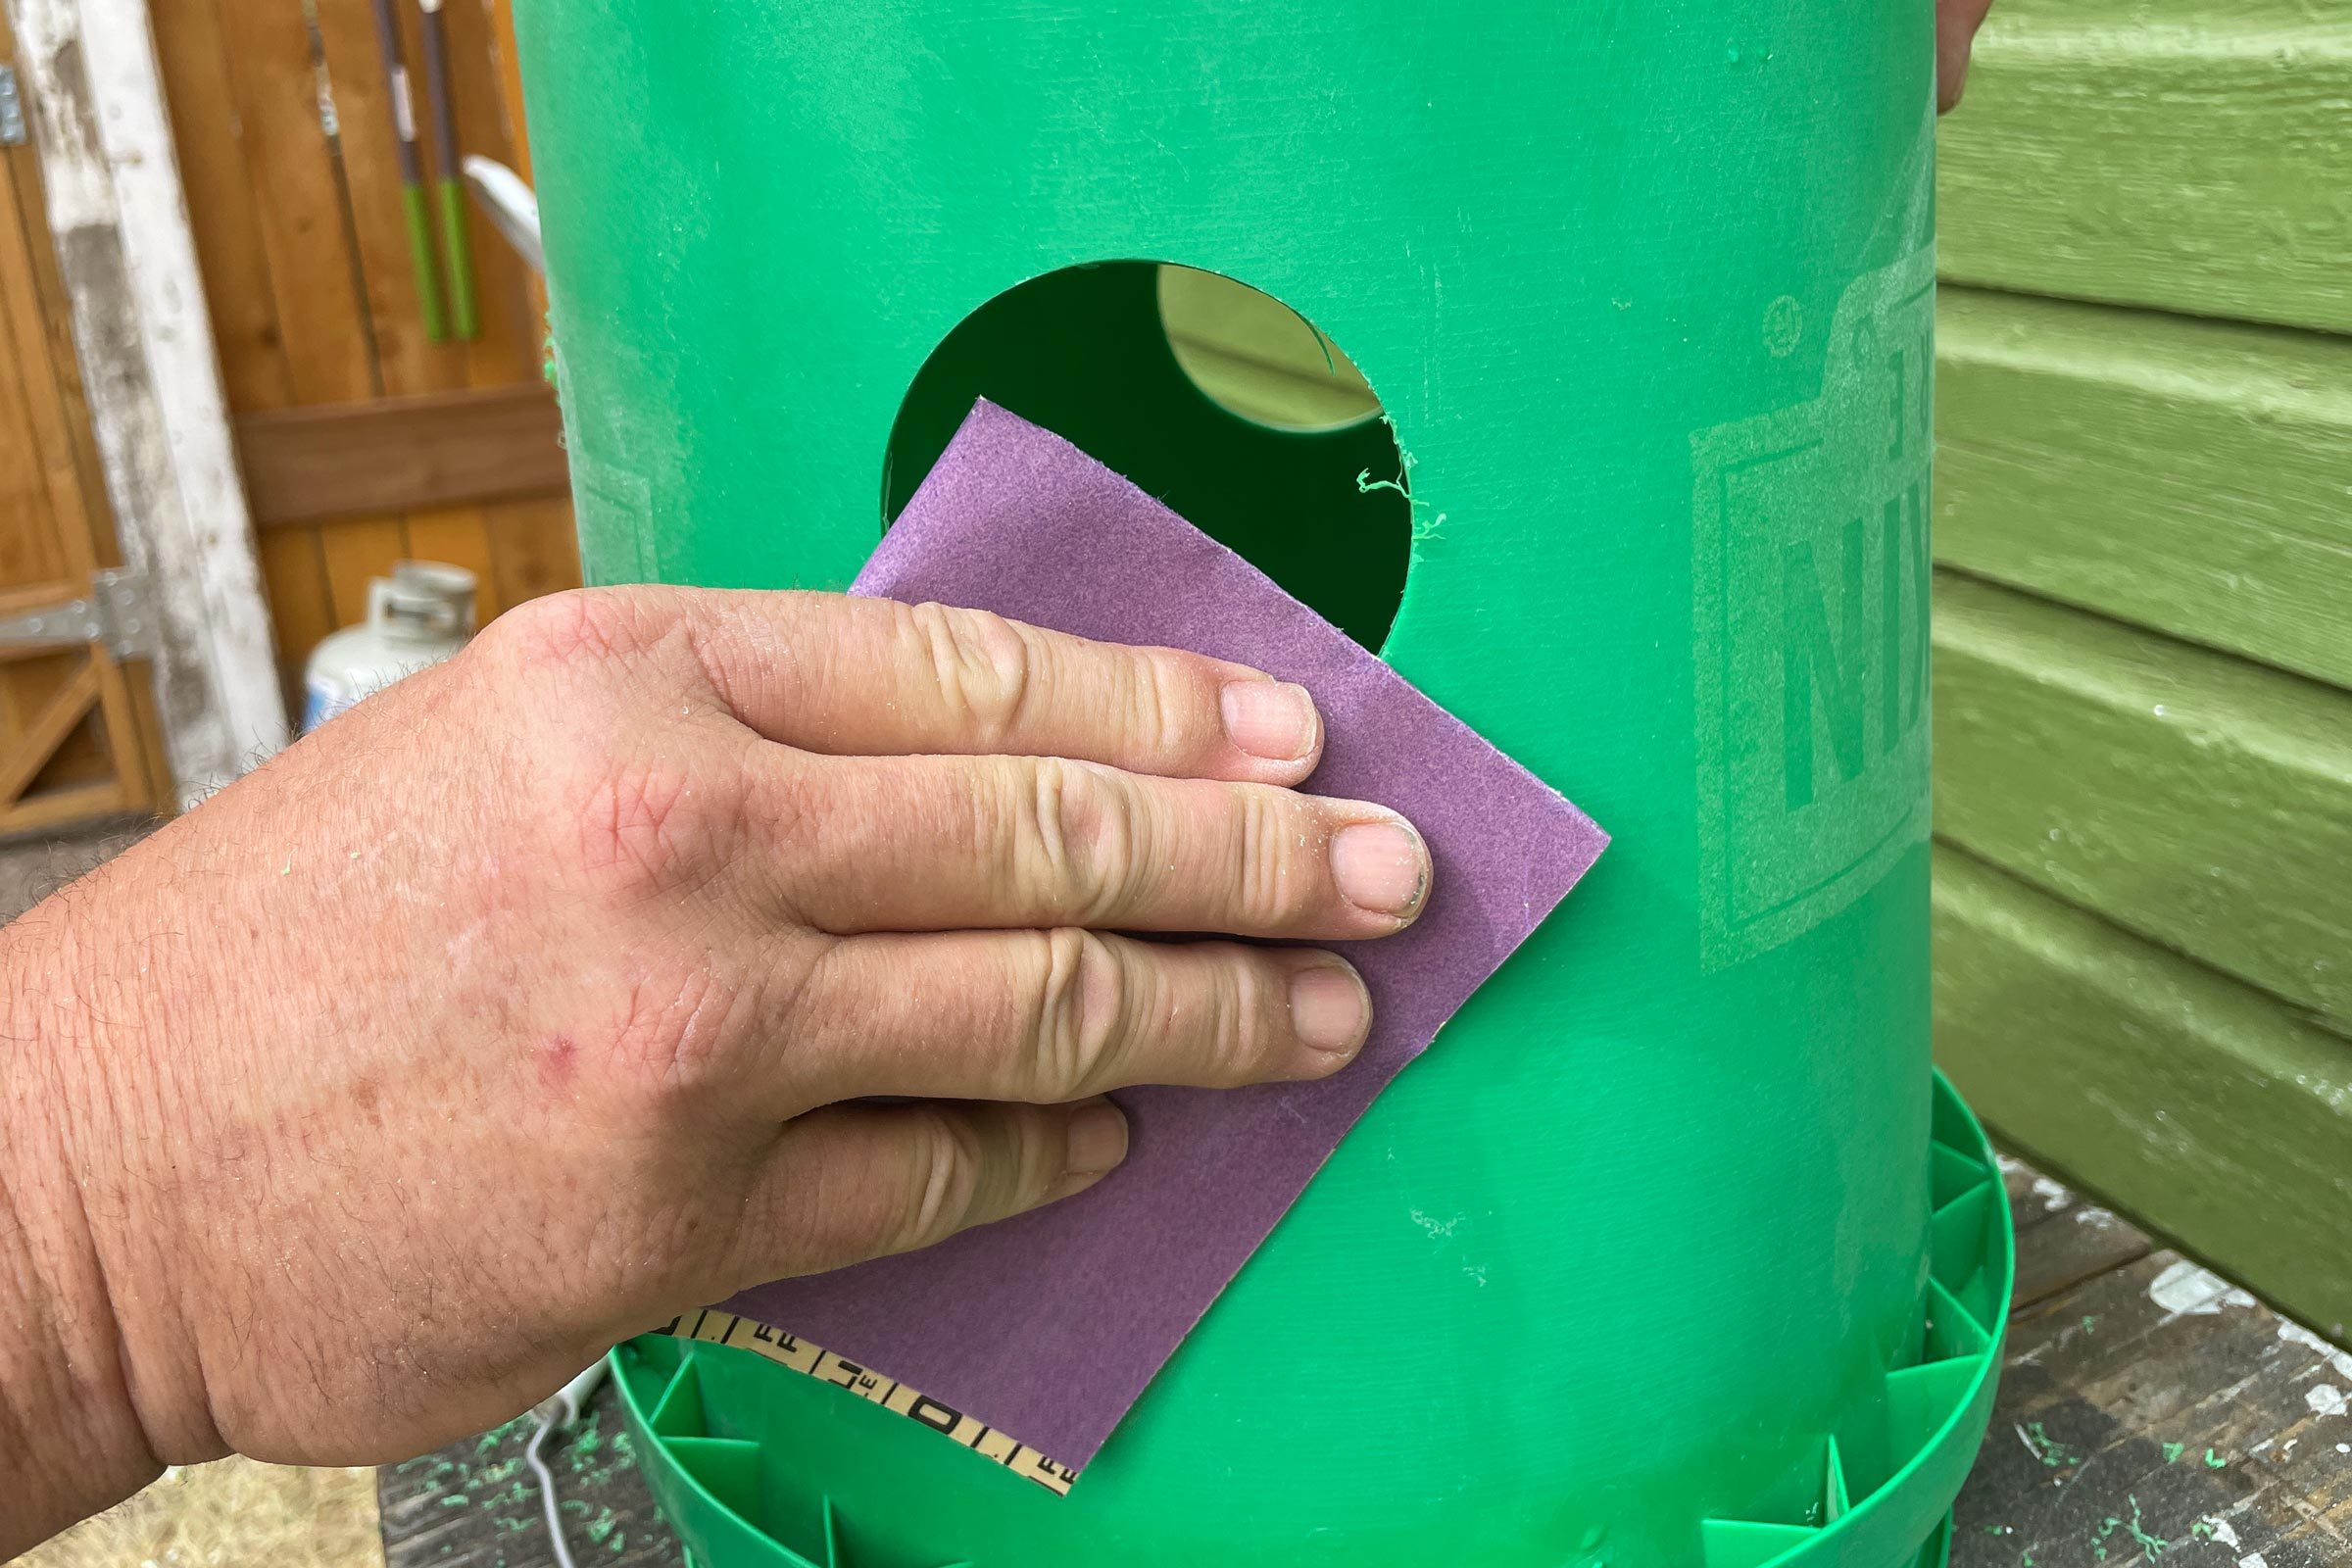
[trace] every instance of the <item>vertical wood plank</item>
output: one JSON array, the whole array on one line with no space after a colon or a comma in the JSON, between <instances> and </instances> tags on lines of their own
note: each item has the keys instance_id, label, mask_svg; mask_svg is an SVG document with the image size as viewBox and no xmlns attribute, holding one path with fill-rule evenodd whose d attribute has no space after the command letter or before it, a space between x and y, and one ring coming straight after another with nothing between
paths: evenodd
<instances>
[{"instance_id":1,"label":"vertical wood plank","mask_svg":"<svg viewBox=\"0 0 2352 1568\"><path fill-rule=\"evenodd\" d=\"M405 531L399 520L385 518L353 520L325 525L318 531L335 624L339 627L356 624L366 619L369 579L388 574L394 564L409 554Z\"/></svg>"},{"instance_id":2,"label":"vertical wood plank","mask_svg":"<svg viewBox=\"0 0 2352 1568\"><path fill-rule=\"evenodd\" d=\"M262 229L294 403L353 402L384 391L343 181L320 113L320 70L301 8L281 0L219 0L248 174L260 196ZM357 518L321 527L317 538L330 625L349 624L365 616L367 582L406 552L399 518ZM290 664L307 655L307 645L290 644L285 651Z\"/></svg>"},{"instance_id":3,"label":"vertical wood plank","mask_svg":"<svg viewBox=\"0 0 2352 1568\"><path fill-rule=\"evenodd\" d=\"M55 264L31 148L22 146L0 157L0 315L5 315L14 414L24 444L16 457L25 490L20 525L45 534L51 572L80 579L98 565L98 535L112 533L103 491L84 494L69 421L74 415L88 420L77 392L78 369L66 325ZM0 50L14 50L4 16L0 18ZM77 388L70 403L63 392L70 383Z\"/></svg>"},{"instance_id":4,"label":"vertical wood plank","mask_svg":"<svg viewBox=\"0 0 2352 1568\"><path fill-rule=\"evenodd\" d=\"M509 385L537 373L533 309L523 291L520 264L470 208L466 212L483 332L471 343L429 344L420 330L401 202L383 66L366 0L318 0L320 38L338 109L339 138L363 277L386 390L394 395L460 385ZM542 537L547 524L536 515L495 522L481 508L451 508L408 520L407 553L467 566L481 578L484 615L496 609L499 581L538 590L560 571L564 550ZM446 13L460 151L513 158L486 9L460 3ZM323 544L337 620L348 619L363 599L366 575L382 568L382 538L354 535L350 523L329 528ZM412 71L421 66L417 13L402 9L404 53ZM440 128L428 121L422 127L428 168ZM501 533L516 535L503 550L495 541Z\"/></svg>"},{"instance_id":5,"label":"vertical wood plank","mask_svg":"<svg viewBox=\"0 0 2352 1568\"><path fill-rule=\"evenodd\" d=\"M259 198L262 236L294 403L356 401L379 393L344 208L320 113L319 84L302 8L285 0L220 0L221 27L246 171Z\"/></svg>"},{"instance_id":6,"label":"vertical wood plank","mask_svg":"<svg viewBox=\"0 0 2352 1568\"><path fill-rule=\"evenodd\" d=\"M514 32L512 0L488 0L491 35L500 102L504 117L510 155L509 164L527 184L533 179L518 51ZM523 270L523 289L533 329L531 347L534 360L541 358L549 304L544 277L526 267Z\"/></svg>"},{"instance_id":7,"label":"vertical wood plank","mask_svg":"<svg viewBox=\"0 0 2352 1568\"><path fill-rule=\"evenodd\" d=\"M456 388L466 384L465 353L452 345L431 343L423 328L417 282L410 253L391 99L368 0L316 0L320 44L337 115L337 135L359 271L383 389L390 396ZM424 114L418 57L414 44L406 43L406 61L416 82L411 95L416 114ZM414 17L415 7L403 4L402 15Z\"/></svg>"},{"instance_id":8,"label":"vertical wood plank","mask_svg":"<svg viewBox=\"0 0 2352 1568\"><path fill-rule=\"evenodd\" d=\"M27 368L27 357L15 340L7 314L0 313L0 587L66 580L68 573L52 518L50 495L23 373ZM5 277L0 277L0 288L14 287Z\"/></svg>"},{"instance_id":9,"label":"vertical wood plank","mask_svg":"<svg viewBox=\"0 0 2352 1568\"><path fill-rule=\"evenodd\" d=\"M45 363L47 394L54 400L54 422L50 428L46 471L53 500L71 533L89 541L91 566L119 566L122 559L91 416L81 384L79 357L55 246L48 242L49 219L39 180L28 175L14 181L22 251L28 265L32 298L42 303L40 342L20 345L28 365L35 354Z\"/></svg>"},{"instance_id":10,"label":"vertical wood plank","mask_svg":"<svg viewBox=\"0 0 2352 1568\"><path fill-rule=\"evenodd\" d=\"M523 90L514 32L512 0L487 0L496 79L505 120L511 157L506 161L527 182L531 177L531 162L527 137Z\"/></svg>"},{"instance_id":11,"label":"vertical wood plank","mask_svg":"<svg viewBox=\"0 0 2352 1568\"><path fill-rule=\"evenodd\" d=\"M570 503L565 498L507 503L492 510L491 536L497 607L499 613L532 598L579 585L580 571Z\"/></svg>"},{"instance_id":12,"label":"vertical wood plank","mask_svg":"<svg viewBox=\"0 0 2352 1568\"><path fill-rule=\"evenodd\" d=\"M489 520L483 508L468 507L441 509L412 514L409 519L410 550L416 559L443 563L464 567L475 575L474 611L476 626L485 623L497 613L495 587L496 568Z\"/></svg>"},{"instance_id":13,"label":"vertical wood plank","mask_svg":"<svg viewBox=\"0 0 2352 1568\"><path fill-rule=\"evenodd\" d=\"M526 268L469 199L466 206L480 312L481 335L466 349L468 384L482 388L530 381L540 376L539 348L544 311ZM482 593L491 616L524 598L578 585L579 571L567 502L531 502L492 509L482 514L493 566ZM501 85L498 35L487 0L452 0L443 13L449 42L460 157L475 152L514 166L519 138Z\"/></svg>"},{"instance_id":14,"label":"vertical wood plank","mask_svg":"<svg viewBox=\"0 0 2352 1568\"><path fill-rule=\"evenodd\" d=\"M424 331L405 215L385 66L368 0L317 0L321 47L338 113L338 138L361 271L384 390L395 397L473 385L472 345L455 341L434 344ZM488 564L488 525L478 507L437 512L420 531L418 516L406 517L404 554L462 565ZM354 601L364 608L366 571L360 564L380 554L380 537L347 538L345 525L333 525L327 553L338 620L349 621ZM413 77L412 108L420 118L427 116L421 76L421 41L416 8L401 6L403 58ZM453 45L452 71L462 78L472 64ZM431 125L422 122L429 178Z\"/></svg>"},{"instance_id":15,"label":"vertical wood plank","mask_svg":"<svg viewBox=\"0 0 2352 1568\"><path fill-rule=\"evenodd\" d=\"M279 315L253 165L248 156L237 87L232 80L221 0L176 0L150 11L226 395L232 411L246 413L289 407L298 399ZM262 533L256 542L287 708L297 710L301 662L317 641L334 629L331 600L316 528Z\"/></svg>"},{"instance_id":16,"label":"vertical wood plank","mask_svg":"<svg viewBox=\"0 0 2352 1568\"><path fill-rule=\"evenodd\" d=\"M270 602L283 681L290 695L300 690L301 664L315 645L336 627L318 527L273 529L261 533L257 541L266 588Z\"/></svg>"},{"instance_id":17,"label":"vertical wood plank","mask_svg":"<svg viewBox=\"0 0 2352 1568\"><path fill-rule=\"evenodd\" d=\"M241 118L230 76L219 0L172 0L150 11L213 327L228 402L237 413L278 408L294 402L294 390L263 234L258 190L242 146Z\"/></svg>"},{"instance_id":18,"label":"vertical wood plank","mask_svg":"<svg viewBox=\"0 0 2352 1568\"><path fill-rule=\"evenodd\" d=\"M477 386L513 384L539 376L540 313L531 305L524 284L525 267L469 199L465 206L481 313L481 336L467 348L468 383ZM451 57L460 158L473 152L512 164L514 139L497 77L498 67L488 0L451 0L443 12Z\"/></svg>"},{"instance_id":19,"label":"vertical wood plank","mask_svg":"<svg viewBox=\"0 0 2352 1568\"><path fill-rule=\"evenodd\" d=\"M144 788L134 788L130 775L130 761L126 758L122 764L125 775L122 785L125 800L144 799L146 808L162 813L176 809L181 802L168 754L158 739L163 734L160 710L153 680L129 679L130 704L135 716L134 731L145 739L138 759L144 777Z\"/></svg>"}]
</instances>

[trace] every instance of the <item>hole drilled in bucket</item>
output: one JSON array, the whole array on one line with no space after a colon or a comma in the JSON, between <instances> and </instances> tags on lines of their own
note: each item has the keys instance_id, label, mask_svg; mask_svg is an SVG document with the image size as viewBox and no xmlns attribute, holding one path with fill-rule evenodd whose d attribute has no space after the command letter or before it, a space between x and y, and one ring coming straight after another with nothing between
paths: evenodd
<instances>
[{"instance_id":1,"label":"hole drilled in bucket","mask_svg":"<svg viewBox=\"0 0 2352 1568\"><path fill-rule=\"evenodd\" d=\"M1156 288L1161 325L1176 363L1201 394L1229 413L1280 430L1302 432L1340 429L1379 416L1381 407L1361 371L1335 343L1304 318L1275 297L1224 275L1191 268L1162 265L1157 270Z\"/></svg>"},{"instance_id":2,"label":"hole drilled in bucket","mask_svg":"<svg viewBox=\"0 0 2352 1568\"><path fill-rule=\"evenodd\" d=\"M909 387L892 430L884 473L884 524L898 516L974 402L984 397L1062 436L1197 523L1368 648L1380 648L1396 613L1409 564L1412 527L1399 449L1360 372L1304 319L1267 295L1214 275L1148 261L1067 268L1021 284L982 304L939 343Z\"/></svg>"}]
</instances>

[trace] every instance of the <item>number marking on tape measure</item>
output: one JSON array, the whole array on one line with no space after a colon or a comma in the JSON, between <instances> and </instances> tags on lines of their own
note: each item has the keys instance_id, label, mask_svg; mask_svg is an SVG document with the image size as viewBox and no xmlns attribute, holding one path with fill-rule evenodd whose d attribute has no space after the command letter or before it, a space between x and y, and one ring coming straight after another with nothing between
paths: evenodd
<instances>
[{"instance_id":1,"label":"number marking on tape measure","mask_svg":"<svg viewBox=\"0 0 2352 1568\"><path fill-rule=\"evenodd\" d=\"M937 1399L774 1327L733 1313L707 1309L682 1315L655 1332L686 1340L744 1348L799 1373L832 1385L913 1421L991 1459L1058 1495L1067 1495L1079 1472Z\"/></svg>"}]
</instances>

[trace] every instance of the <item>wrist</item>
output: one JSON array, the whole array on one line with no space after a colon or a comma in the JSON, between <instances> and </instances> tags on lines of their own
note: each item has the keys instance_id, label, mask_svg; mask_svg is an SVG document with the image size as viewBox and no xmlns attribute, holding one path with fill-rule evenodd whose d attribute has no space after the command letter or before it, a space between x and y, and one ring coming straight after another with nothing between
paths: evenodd
<instances>
[{"instance_id":1,"label":"wrist","mask_svg":"<svg viewBox=\"0 0 2352 1568\"><path fill-rule=\"evenodd\" d=\"M117 1201L124 1189L87 1159L102 1073L94 1069L114 1043L100 1037L95 975L80 961L72 910L54 901L0 933L0 1561L129 1494L163 1468L139 1412L133 1359L111 1293L120 1287L91 1215L92 1200Z\"/></svg>"}]
</instances>

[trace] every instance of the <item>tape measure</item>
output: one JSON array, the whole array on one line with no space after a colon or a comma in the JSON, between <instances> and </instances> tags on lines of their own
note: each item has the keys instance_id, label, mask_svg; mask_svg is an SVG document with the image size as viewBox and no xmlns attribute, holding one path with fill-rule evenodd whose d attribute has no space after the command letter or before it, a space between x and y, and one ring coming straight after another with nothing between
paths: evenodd
<instances>
[{"instance_id":1,"label":"tape measure","mask_svg":"<svg viewBox=\"0 0 2352 1568\"><path fill-rule=\"evenodd\" d=\"M935 1398L772 1326L714 1308L680 1315L655 1332L681 1339L747 1349L777 1364L834 1386L932 1430L1059 1495L1067 1495L1079 1472Z\"/></svg>"}]
</instances>

